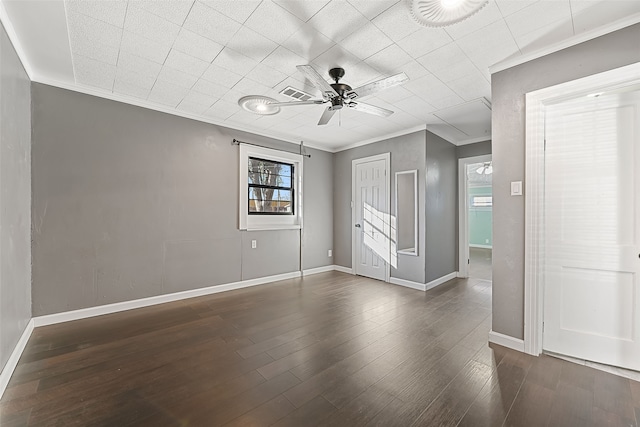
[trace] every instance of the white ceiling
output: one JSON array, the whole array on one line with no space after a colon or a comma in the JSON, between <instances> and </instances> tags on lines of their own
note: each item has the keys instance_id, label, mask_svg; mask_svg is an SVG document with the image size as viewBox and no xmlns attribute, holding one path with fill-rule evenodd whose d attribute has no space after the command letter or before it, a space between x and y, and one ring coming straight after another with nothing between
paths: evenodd
<instances>
[{"instance_id":1,"label":"white ceiling","mask_svg":"<svg viewBox=\"0 0 640 427\"><path fill-rule=\"evenodd\" d=\"M411 19L405 0L167 0L66 0L30 1L2 0L30 65L34 80L91 90L95 93L198 118L210 122L333 150L425 125L448 140L458 144L490 137L490 115L483 99L491 101L489 65L521 55L639 13L640 0L491 0L485 8L465 22L441 29L425 28ZM354 87L403 71L411 78L407 83L362 100L396 112L386 119L346 109L326 126L316 126L325 106L313 105L282 108L278 115L260 116L241 110L236 101L244 95L256 94L289 101L277 92L289 85L315 95L320 95L295 68L301 64L311 64L329 80L328 69L339 65L347 70L343 81Z\"/></svg>"}]
</instances>

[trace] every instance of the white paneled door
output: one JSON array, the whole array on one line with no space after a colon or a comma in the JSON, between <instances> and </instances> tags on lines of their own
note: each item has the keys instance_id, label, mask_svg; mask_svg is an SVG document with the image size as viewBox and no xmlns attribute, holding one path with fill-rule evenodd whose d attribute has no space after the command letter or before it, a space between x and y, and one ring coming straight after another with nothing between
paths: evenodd
<instances>
[{"instance_id":1,"label":"white paneled door","mask_svg":"<svg viewBox=\"0 0 640 427\"><path fill-rule=\"evenodd\" d=\"M388 184L388 159L376 158L370 160L362 159L354 161L354 225L355 229L354 236L354 273L360 275L380 280L386 280L386 270L390 252L390 227Z\"/></svg>"},{"instance_id":2,"label":"white paneled door","mask_svg":"<svg viewBox=\"0 0 640 427\"><path fill-rule=\"evenodd\" d=\"M546 113L545 186L544 315L543 350L588 360L640 371L640 186L640 91L636 90L595 94L549 106Z\"/></svg>"}]
</instances>

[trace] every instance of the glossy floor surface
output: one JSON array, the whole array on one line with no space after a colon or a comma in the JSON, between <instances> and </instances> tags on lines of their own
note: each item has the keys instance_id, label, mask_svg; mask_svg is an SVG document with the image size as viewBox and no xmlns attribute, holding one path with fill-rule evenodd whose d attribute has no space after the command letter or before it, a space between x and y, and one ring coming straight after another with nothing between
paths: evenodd
<instances>
[{"instance_id":1,"label":"glossy floor surface","mask_svg":"<svg viewBox=\"0 0 640 427\"><path fill-rule=\"evenodd\" d=\"M516 426L635 426L640 416L640 383L546 356L537 358L486 343L490 328L491 282L480 280L453 280L426 293L355 276L334 272L36 329L0 403L1 426L298 426Z\"/></svg>"}]
</instances>

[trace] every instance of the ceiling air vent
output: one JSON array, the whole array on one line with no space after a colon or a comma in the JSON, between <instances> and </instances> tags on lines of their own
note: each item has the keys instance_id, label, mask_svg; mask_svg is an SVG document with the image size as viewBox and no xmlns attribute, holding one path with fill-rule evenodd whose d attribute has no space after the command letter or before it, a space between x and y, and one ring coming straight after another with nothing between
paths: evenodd
<instances>
[{"instance_id":1,"label":"ceiling air vent","mask_svg":"<svg viewBox=\"0 0 640 427\"><path fill-rule=\"evenodd\" d=\"M305 101L309 100L313 98L313 96L307 93L295 88L289 86L279 92L281 93L280 94L284 95L294 100Z\"/></svg>"}]
</instances>

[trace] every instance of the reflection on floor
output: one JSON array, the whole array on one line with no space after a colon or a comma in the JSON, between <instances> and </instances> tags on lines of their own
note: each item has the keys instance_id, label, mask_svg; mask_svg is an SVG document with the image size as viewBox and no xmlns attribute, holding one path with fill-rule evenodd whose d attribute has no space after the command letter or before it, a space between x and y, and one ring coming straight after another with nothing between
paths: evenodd
<instances>
[{"instance_id":1,"label":"reflection on floor","mask_svg":"<svg viewBox=\"0 0 640 427\"><path fill-rule=\"evenodd\" d=\"M470 258L469 273L469 277L479 279L488 280L492 280L492 249L478 248L470 247L469 252Z\"/></svg>"}]
</instances>

